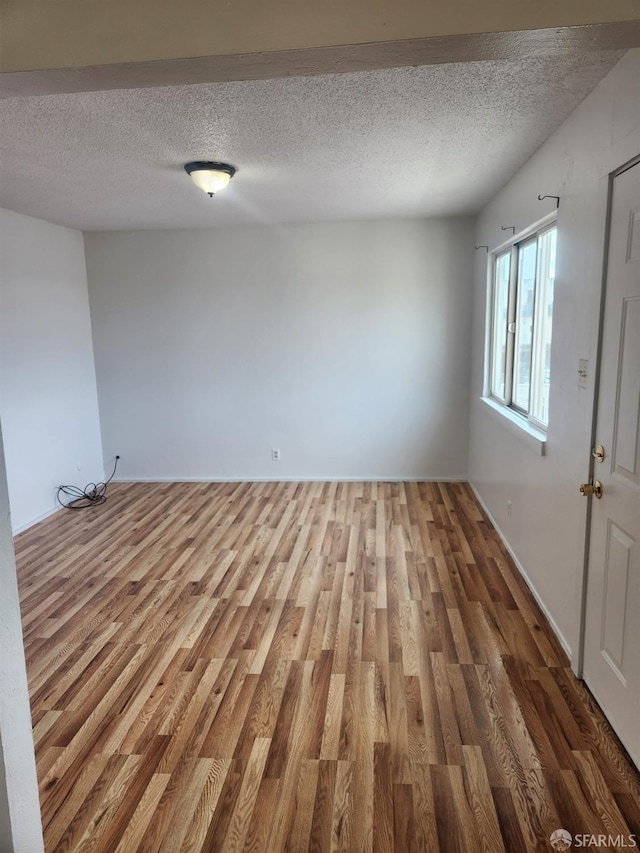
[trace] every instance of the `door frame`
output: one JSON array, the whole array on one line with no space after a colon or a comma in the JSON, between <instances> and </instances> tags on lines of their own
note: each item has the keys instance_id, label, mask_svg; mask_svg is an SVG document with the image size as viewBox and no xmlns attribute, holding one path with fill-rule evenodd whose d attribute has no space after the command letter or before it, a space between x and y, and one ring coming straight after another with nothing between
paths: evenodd
<instances>
[{"instance_id":1,"label":"door frame","mask_svg":"<svg viewBox=\"0 0 640 853\"><path fill-rule=\"evenodd\" d=\"M640 163L640 152L608 174L602 274L598 323L598 334L594 374L594 386L589 453L588 481L592 481L595 474L595 460L592 455L592 449L596 446L598 425L597 421L600 386L600 378L602 358L604 319L605 313L610 246L610 234L612 214L614 182L617 177ZM574 673L578 678L583 679L585 644L586 618L592 519L593 500L589 500L586 509L585 542L580 594L579 635L577 656L573 664Z\"/></svg>"}]
</instances>

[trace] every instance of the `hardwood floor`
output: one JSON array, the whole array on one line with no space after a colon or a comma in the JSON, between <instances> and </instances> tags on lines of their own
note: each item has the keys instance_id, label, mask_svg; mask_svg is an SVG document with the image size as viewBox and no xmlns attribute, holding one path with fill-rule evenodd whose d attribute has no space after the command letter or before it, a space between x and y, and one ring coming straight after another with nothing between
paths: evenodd
<instances>
[{"instance_id":1,"label":"hardwood floor","mask_svg":"<svg viewBox=\"0 0 640 853\"><path fill-rule=\"evenodd\" d=\"M574 834L640 835L640 781L587 690L573 677L564 654L467 485L399 483L112 484L107 504L92 510L59 513L16 538L16 542L46 850L115 853L201 851L377 851L447 853L548 853L550 833L562 826Z\"/></svg>"}]
</instances>

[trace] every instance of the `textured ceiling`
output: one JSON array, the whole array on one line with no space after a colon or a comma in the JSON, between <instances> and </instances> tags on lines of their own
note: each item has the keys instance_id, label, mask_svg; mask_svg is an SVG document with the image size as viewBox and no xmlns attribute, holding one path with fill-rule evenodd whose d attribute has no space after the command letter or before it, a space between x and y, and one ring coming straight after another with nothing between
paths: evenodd
<instances>
[{"instance_id":1,"label":"textured ceiling","mask_svg":"<svg viewBox=\"0 0 640 853\"><path fill-rule=\"evenodd\" d=\"M620 53L590 53L577 56L433 66L311 77L7 99L0 103L0 206L84 230L148 228L202 228L337 219L454 215L477 212L620 59ZM210 200L184 174L183 163L199 159L222 159L238 167L238 173L225 192Z\"/></svg>"}]
</instances>

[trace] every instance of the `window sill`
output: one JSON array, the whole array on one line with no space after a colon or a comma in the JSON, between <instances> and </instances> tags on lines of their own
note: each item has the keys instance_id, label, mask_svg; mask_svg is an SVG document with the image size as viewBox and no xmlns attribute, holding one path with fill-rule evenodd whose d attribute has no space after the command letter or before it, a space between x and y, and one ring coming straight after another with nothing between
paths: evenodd
<instances>
[{"instance_id":1,"label":"window sill","mask_svg":"<svg viewBox=\"0 0 640 853\"><path fill-rule=\"evenodd\" d=\"M498 403L488 397L481 397L481 401L486 405L486 407L497 415L496 422L500 423L509 432L520 439L535 452L541 456L545 456L547 438L545 433L529 424L525 419L513 411Z\"/></svg>"}]
</instances>

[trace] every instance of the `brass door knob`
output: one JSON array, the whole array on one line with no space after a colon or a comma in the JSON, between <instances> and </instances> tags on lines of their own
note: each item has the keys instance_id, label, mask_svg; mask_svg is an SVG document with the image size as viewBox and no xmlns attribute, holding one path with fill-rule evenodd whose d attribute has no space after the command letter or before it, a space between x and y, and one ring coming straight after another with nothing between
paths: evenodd
<instances>
[{"instance_id":1,"label":"brass door knob","mask_svg":"<svg viewBox=\"0 0 640 853\"><path fill-rule=\"evenodd\" d=\"M581 484L580 489L581 495L585 496L589 496L593 495L598 499L602 498L603 491L601 482L596 480L593 484L589 483L585 483Z\"/></svg>"}]
</instances>

